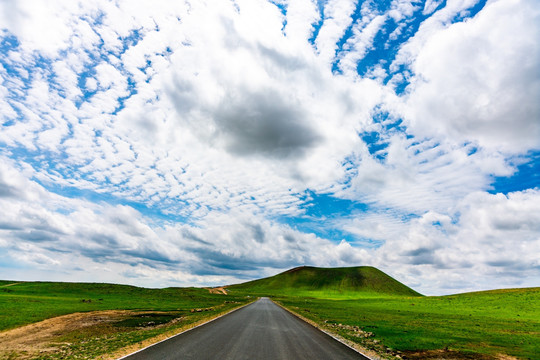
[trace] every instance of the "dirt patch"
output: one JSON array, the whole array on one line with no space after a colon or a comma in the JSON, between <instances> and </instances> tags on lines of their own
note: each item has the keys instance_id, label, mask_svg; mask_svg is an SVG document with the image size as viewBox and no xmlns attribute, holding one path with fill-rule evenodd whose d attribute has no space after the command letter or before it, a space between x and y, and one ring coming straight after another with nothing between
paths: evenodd
<instances>
[{"instance_id":1,"label":"dirt patch","mask_svg":"<svg viewBox=\"0 0 540 360\"><path fill-rule=\"evenodd\" d=\"M8 287L16 285L21 284L20 282L15 282L17 283L12 283L0 286L1 287Z\"/></svg>"},{"instance_id":2,"label":"dirt patch","mask_svg":"<svg viewBox=\"0 0 540 360\"><path fill-rule=\"evenodd\" d=\"M518 358L503 354L498 354L496 358L498 360L518 360Z\"/></svg>"},{"instance_id":3,"label":"dirt patch","mask_svg":"<svg viewBox=\"0 0 540 360\"><path fill-rule=\"evenodd\" d=\"M226 288L224 287L215 287L213 288L206 288L210 293L215 294L221 294L226 295L228 294Z\"/></svg>"},{"instance_id":4,"label":"dirt patch","mask_svg":"<svg viewBox=\"0 0 540 360\"><path fill-rule=\"evenodd\" d=\"M246 304L236 303L240 306L236 307L223 312L213 313L209 316L203 318L196 322L184 325L180 328L159 335L122 348L109 354L105 354L96 358L100 360L112 360L120 358L147 347L160 341L162 341L203 324L237 310L252 303L250 302Z\"/></svg>"},{"instance_id":5,"label":"dirt patch","mask_svg":"<svg viewBox=\"0 0 540 360\"><path fill-rule=\"evenodd\" d=\"M182 316L182 312L114 310L71 314L53 318L7 331L0 332L0 360L24 360L40 358L46 359L53 358L93 358L103 360L113 360L170 337L234 310L245 304L238 303L237 307L225 311L221 310L223 305L216 306L215 311L208 312L196 321L184 323L186 316ZM152 335L145 337L143 332L156 330L161 328L163 332ZM132 333L140 337L135 343L130 337Z\"/></svg>"},{"instance_id":6,"label":"dirt patch","mask_svg":"<svg viewBox=\"0 0 540 360\"><path fill-rule=\"evenodd\" d=\"M84 313L75 313L56 317L10 330L0 332L0 359L9 358L15 355L19 359L30 358L39 353L53 352L62 344L58 343L58 338L70 332L106 323L111 323L121 321L132 316L136 312L121 310L112 310L108 311L96 311Z\"/></svg>"},{"instance_id":7,"label":"dirt patch","mask_svg":"<svg viewBox=\"0 0 540 360\"><path fill-rule=\"evenodd\" d=\"M496 359L505 360L517 360L516 358L510 357L499 357L495 358L492 356L483 355L479 354L469 354L449 349L441 349L439 350L413 351L409 351L403 352L402 358L407 359L418 359L441 360L492 360Z\"/></svg>"}]
</instances>

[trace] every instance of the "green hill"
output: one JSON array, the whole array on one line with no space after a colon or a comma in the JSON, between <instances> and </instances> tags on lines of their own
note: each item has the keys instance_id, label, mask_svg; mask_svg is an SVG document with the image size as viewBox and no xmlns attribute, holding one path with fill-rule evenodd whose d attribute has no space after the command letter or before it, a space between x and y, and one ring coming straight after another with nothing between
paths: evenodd
<instances>
[{"instance_id":1,"label":"green hill","mask_svg":"<svg viewBox=\"0 0 540 360\"><path fill-rule=\"evenodd\" d=\"M381 271L373 267L322 268L302 266L284 272L274 276L239 284L227 286L227 290L233 294L238 293L255 295L280 296L305 296L319 298L354 298L379 296L422 296L420 294Z\"/></svg>"}]
</instances>

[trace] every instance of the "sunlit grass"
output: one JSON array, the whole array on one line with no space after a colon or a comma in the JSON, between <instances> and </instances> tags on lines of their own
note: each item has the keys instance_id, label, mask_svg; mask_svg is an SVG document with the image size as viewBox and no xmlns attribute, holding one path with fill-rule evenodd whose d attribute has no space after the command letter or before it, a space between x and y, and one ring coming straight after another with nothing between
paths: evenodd
<instances>
[{"instance_id":1,"label":"sunlit grass","mask_svg":"<svg viewBox=\"0 0 540 360\"><path fill-rule=\"evenodd\" d=\"M123 285L80 283L24 282L9 286L10 282L0 282L0 331L7 330L58 316L79 312L85 312L105 310L130 310L134 311L115 319L64 331L54 336L52 343L40 345L54 350L41 351L37 345L34 352L0 349L0 359L67 359L92 358L114 352L126 346L132 346L162 334L171 334L205 319L211 318L248 302L244 296L230 296L209 293L208 289L192 288L149 289ZM199 312L194 309L206 309Z\"/></svg>"},{"instance_id":2,"label":"sunlit grass","mask_svg":"<svg viewBox=\"0 0 540 360\"><path fill-rule=\"evenodd\" d=\"M296 312L323 325L340 324L356 326L374 335L367 338L359 338L342 327L331 327L344 337L368 347L376 347L372 340L376 339L386 347L402 352L424 350L448 349L462 352L495 356L499 354L510 355L525 359L537 359L540 352L540 288L473 293L438 297L390 298L362 298L354 300L340 300L310 299L294 297L282 297L278 300Z\"/></svg>"},{"instance_id":3,"label":"sunlit grass","mask_svg":"<svg viewBox=\"0 0 540 360\"><path fill-rule=\"evenodd\" d=\"M438 351L456 358L495 358L500 355L509 355L524 359L540 359L540 288L498 290L437 297L421 296L373 267L332 269L304 268L236 286L230 287L231 293L270 296L288 308L349 340L388 356L397 355L421 358L442 356Z\"/></svg>"},{"instance_id":4,"label":"sunlit grass","mask_svg":"<svg viewBox=\"0 0 540 360\"><path fill-rule=\"evenodd\" d=\"M0 287L0 331L39 321L52 317L77 312L84 312L98 310L149 310L170 311L203 307L209 307L221 304L225 300L223 295L211 294L206 289L196 288L179 288L151 289L122 285L87 283L24 282L12 286Z\"/></svg>"}]
</instances>

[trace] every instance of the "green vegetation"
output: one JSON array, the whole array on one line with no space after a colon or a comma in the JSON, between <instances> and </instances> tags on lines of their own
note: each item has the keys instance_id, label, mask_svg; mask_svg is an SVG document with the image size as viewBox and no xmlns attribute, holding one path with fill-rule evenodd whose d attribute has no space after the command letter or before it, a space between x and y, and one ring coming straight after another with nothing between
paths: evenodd
<instances>
[{"instance_id":1,"label":"green vegetation","mask_svg":"<svg viewBox=\"0 0 540 360\"><path fill-rule=\"evenodd\" d=\"M0 331L39 321L52 317L77 312L83 312L99 310L156 310L163 311L188 310L192 308L209 307L221 304L226 300L239 300L226 298L222 295L212 294L206 289L196 288L180 288L150 289L124 285L89 283L28 282L23 282L14 285L0 288Z\"/></svg>"},{"instance_id":2,"label":"green vegetation","mask_svg":"<svg viewBox=\"0 0 540 360\"><path fill-rule=\"evenodd\" d=\"M376 268L367 267L336 268L298 267L274 276L227 287L232 293L270 296L280 296L309 297L331 299L340 299L364 297L399 296L421 296L420 294L394 279Z\"/></svg>"},{"instance_id":3,"label":"green vegetation","mask_svg":"<svg viewBox=\"0 0 540 360\"><path fill-rule=\"evenodd\" d=\"M190 288L147 289L124 285L77 283L36 282L23 282L14 285L0 288L0 330L4 330L46 319L51 317L84 311L105 310L151 310L168 311L215 306L221 304L226 300L237 300L239 299L225 299L223 295L211 294L206 289Z\"/></svg>"},{"instance_id":4,"label":"green vegetation","mask_svg":"<svg viewBox=\"0 0 540 360\"><path fill-rule=\"evenodd\" d=\"M367 267L333 269L299 268L268 278L229 287L231 294L255 294L261 296L269 296L294 312L317 323L320 327L335 333L367 349L373 350L385 357L393 358L397 355L407 358L495 359L500 355L508 355L523 359L540 359L540 288L500 290L435 297L422 296L376 269Z\"/></svg>"},{"instance_id":5,"label":"green vegetation","mask_svg":"<svg viewBox=\"0 0 540 360\"><path fill-rule=\"evenodd\" d=\"M367 348L397 353L446 349L461 353L463 357L475 354L482 356L504 354L526 359L537 359L540 352L540 314L537 304L540 304L540 288L536 288L436 297L396 298L362 298L355 300L332 300L283 297L278 300L288 308ZM359 327L363 332L355 331L354 326ZM424 353L417 356L424 358L429 356Z\"/></svg>"},{"instance_id":6,"label":"green vegetation","mask_svg":"<svg viewBox=\"0 0 540 360\"><path fill-rule=\"evenodd\" d=\"M134 344L144 343L148 339L173 333L192 324L247 303L247 296L270 296L277 302L326 329L364 348L376 351L382 358L433 359L498 359L502 356L511 356L521 359L540 359L540 288L498 290L436 297L423 296L373 267L336 268L330 269L307 267L299 267L271 277L228 287L229 295L213 294L206 289L188 288L147 289L122 285L39 282L20 282L0 281L0 332L60 315L101 310L132 310L111 315L108 320L63 331L54 338L51 350L37 354L30 352L3 352L0 337L0 359L23 358L56 359L94 358Z\"/></svg>"},{"instance_id":7,"label":"green vegetation","mask_svg":"<svg viewBox=\"0 0 540 360\"><path fill-rule=\"evenodd\" d=\"M66 330L56 331L56 335L51 338L54 344L43 344L47 348L54 347L54 351L46 351L37 357L31 352L21 353L4 351L0 342L0 358L38 358L42 359L75 358L84 354L85 358L91 358L103 354L113 352L123 347L132 345L158 335L180 329L207 318L211 318L248 302L245 296L228 296L210 293L207 289L195 288L181 288L149 289L123 285L88 283L24 282L16 283L2 280L0 284L0 331L7 330L58 316L80 312L115 310L123 310L110 314L106 314L103 321L97 321L90 326L86 324Z\"/></svg>"}]
</instances>

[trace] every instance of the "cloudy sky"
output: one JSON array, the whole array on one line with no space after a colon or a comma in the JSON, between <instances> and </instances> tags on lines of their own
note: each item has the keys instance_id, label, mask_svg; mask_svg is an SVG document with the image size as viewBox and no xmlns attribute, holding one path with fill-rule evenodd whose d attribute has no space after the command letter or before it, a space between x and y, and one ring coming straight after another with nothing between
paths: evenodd
<instances>
[{"instance_id":1,"label":"cloudy sky","mask_svg":"<svg viewBox=\"0 0 540 360\"><path fill-rule=\"evenodd\" d=\"M540 4L538 0L383 0L228 0L80 1L0 0L0 279L117 282L151 287L223 285L270 275L298 265L333 266L373 265L424 294L446 294L473 290L540 285Z\"/></svg>"}]
</instances>

